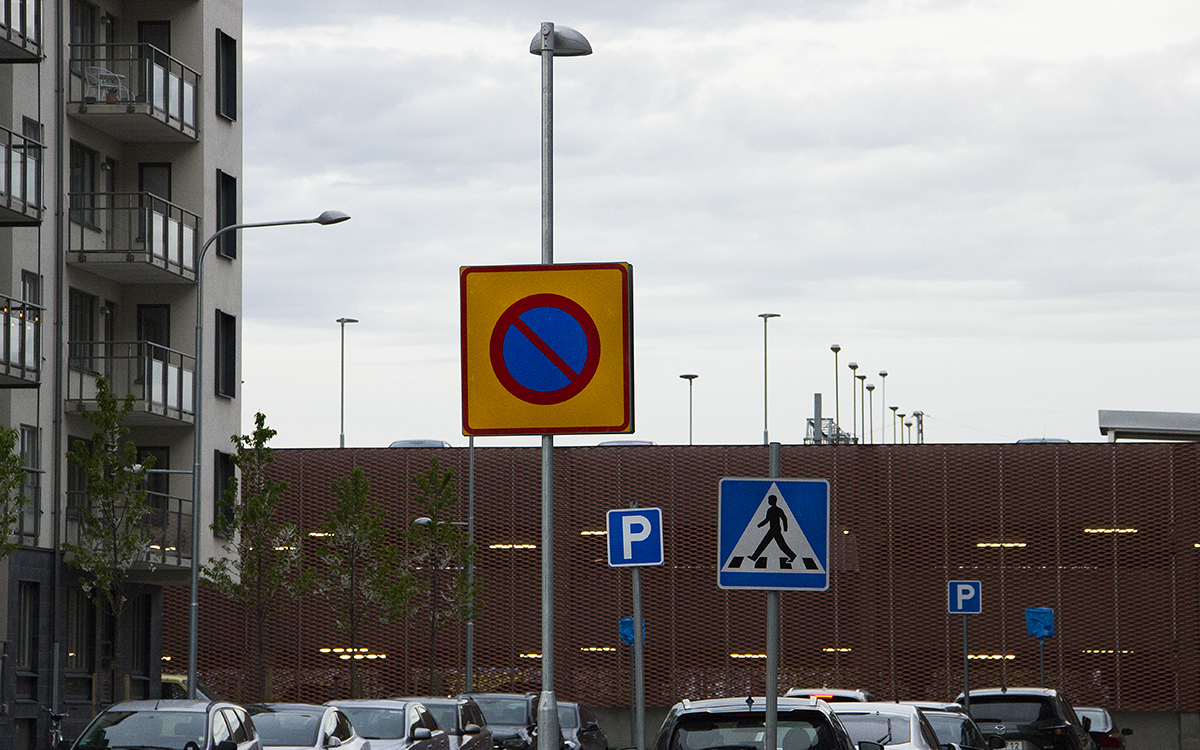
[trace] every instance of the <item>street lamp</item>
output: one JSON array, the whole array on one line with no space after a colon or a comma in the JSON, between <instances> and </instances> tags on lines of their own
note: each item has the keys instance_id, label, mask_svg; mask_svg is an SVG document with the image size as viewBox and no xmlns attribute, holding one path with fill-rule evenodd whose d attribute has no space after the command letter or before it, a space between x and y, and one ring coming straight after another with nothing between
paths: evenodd
<instances>
[{"instance_id":1,"label":"street lamp","mask_svg":"<svg viewBox=\"0 0 1200 750\"><path fill-rule=\"evenodd\" d=\"M436 648L437 614L436 602L438 582L438 571L436 554L430 556L429 564L431 577L429 603L430 609L430 644L429 648L430 658L430 667L429 695L435 694ZM432 530L436 525L443 524L470 528L470 523L461 521L443 521L436 524L431 518L422 516L412 519L412 525L421 527L427 530ZM473 581L473 557L469 557L468 562L468 579ZM468 663L465 670L469 670L473 667Z\"/></svg>"},{"instance_id":2,"label":"street lamp","mask_svg":"<svg viewBox=\"0 0 1200 750\"><path fill-rule=\"evenodd\" d=\"M898 406L890 406L886 408L889 408L893 413L893 444L897 444L897 438L896 433L897 427L896 423Z\"/></svg>"},{"instance_id":3,"label":"street lamp","mask_svg":"<svg viewBox=\"0 0 1200 750\"><path fill-rule=\"evenodd\" d=\"M895 416L899 416L901 430L900 431L900 443L903 444L904 442L904 430L903 432L904 418L908 415L905 413L899 413Z\"/></svg>"},{"instance_id":4,"label":"street lamp","mask_svg":"<svg viewBox=\"0 0 1200 750\"><path fill-rule=\"evenodd\" d=\"M857 431L857 407L855 381L855 374L858 367L857 362L851 362L847 365L852 372L852 379L851 383L852 387L852 431L856 433Z\"/></svg>"},{"instance_id":5,"label":"street lamp","mask_svg":"<svg viewBox=\"0 0 1200 750\"><path fill-rule=\"evenodd\" d=\"M869 433L870 437L869 442L873 444L873 392L875 388L874 384L866 384L865 387L870 397L870 431Z\"/></svg>"},{"instance_id":6,"label":"street lamp","mask_svg":"<svg viewBox=\"0 0 1200 750\"><path fill-rule=\"evenodd\" d=\"M694 380L699 376L696 374L681 374L679 377L688 381L689 399L689 446L692 446L692 428L693 424L692 421L693 411L692 407L693 403L693 386Z\"/></svg>"},{"instance_id":7,"label":"street lamp","mask_svg":"<svg viewBox=\"0 0 1200 750\"><path fill-rule=\"evenodd\" d=\"M767 326L768 320L777 317L781 315L774 313L762 313L758 316L763 318L764 324L764 445L769 445L767 423Z\"/></svg>"},{"instance_id":8,"label":"street lamp","mask_svg":"<svg viewBox=\"0 0 1200 750\"><path fill-rule=\"evenodd\" d=\"M191 554L187 690L189 700L195 700L197 687L199 566L201 526L200 495L202 450L201 446L202 428L202 390L201 386L203 369L203 291L204 285L203 264L208 248L221 236L240 229L306 224L332 225L346 221L351 218L348 214L334 210L326 210L316 217L309 219L235 224L219 229L206 240L197 256L196 277L195 349L192 402L194 423L193 428L192 515L192 545Z\"/></svg>"},{"instance_id":9,"label":"street lamp","mask_svg":"<svg viewBox=\"0 0 1200 750\"><path fill-rule=\"evenodd\" d=\"M886 370L880 370L878 374L881 380L881 444L886 444L886 424L885 420L886 398L886 378L888 374Z\"/></svg>"},{"instance_id":10,"label":"street lamp","mask_svg":"<svg viewBox=\"0 0 1200 750\"><path fill-rule=\"evenodd\" d=\"M862 430L860 434L865 440L866 434L866 422L867 406L863 389L867 375L865 374L858 374L855 376L858 381L859 389L859 402L862 406L862 412L861 416L862 424Z\"/></svg>"},{"instance_id":11,"label":"street lamp","mask_svg":"<svg viewBox=\"0 0 1200 750\"><path fill-rule=\"evenodd\" d=\"M838 381L839 380L838 361L838 354L841 349L839 344L835 343L829 346L835 357L835 422L840 432L840 407Z\"/></svg>"},{"instance_id":12,"label":"street lamp","mask_svg":"<svg viewBox=\"0 0 1200 750\"><path fill-rule=\"evenodd\" d=\"M336 320L337 323L341 324L341 379L340 402L340 433L339 448L345 448L344 427L344 384L345 380L344 376L345 332L345 327L347 323L359 323L357 319L343 317Z\"/></svg>"}]
</instances>

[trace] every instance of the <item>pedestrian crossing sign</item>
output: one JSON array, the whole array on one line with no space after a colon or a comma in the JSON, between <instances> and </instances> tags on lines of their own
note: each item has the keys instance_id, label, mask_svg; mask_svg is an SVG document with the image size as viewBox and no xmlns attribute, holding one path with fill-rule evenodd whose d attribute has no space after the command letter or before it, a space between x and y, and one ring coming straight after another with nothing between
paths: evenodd
<instances>
[{"instance_id":1,"label":"pedestrian crossing sign","mask_svg":"<svg viewBox=\"0 0 1200 750\"><path fill-rule=\"evenodd\" d=\"M829 485L827 480L799 479L723 478L719 481L718 556L718 586L724 589L793 590L827 590L829 583Z\"/></svg>"}]
</instances>

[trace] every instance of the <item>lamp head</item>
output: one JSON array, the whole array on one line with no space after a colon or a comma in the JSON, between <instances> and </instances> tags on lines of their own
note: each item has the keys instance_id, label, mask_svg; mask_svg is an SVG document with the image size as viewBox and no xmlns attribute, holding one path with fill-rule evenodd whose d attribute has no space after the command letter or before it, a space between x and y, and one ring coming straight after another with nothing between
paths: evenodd
<instances>
[{"instance_id":1,"label":"lamp head","mask_svg":"<svg viewBox=\"0 0 1200 750\"><path fill-rule=\"evenodd\" d=\"M889 406L888 408L894 412L894 417L895 415L896 410L897 411L899 407L897 406Z\"/></svg>"},{"instance_id":2,"label":"lamp head","mask_svg":"<svg viewBox=\"0 0 1200 750\"><path fill-rule=\"evenodd\" d=\"M780 317L780 314L774 313L762 313L758 316L764 318L764 320L776 317Z\"/></svg>"},{"instance_id":3,"label":"lamp head","mask_svg":"<svg viewBox=\"0 0 1200 750\"><path fill-rule=\"evenodd\" d=\"M867 384L866 383L865 388L868 392L872 392L875 388L875 384ZM865 376L864 376L860 376L858 377L865 378Z\"/></svg>"},{"instance_id":4,"label":"lamp head","mask_svg":"<svg viewBox=\"0 0 1200 750\"><path fill-rule=\"evenodd\" d=\"M858 369L858 365L857 362L851 362L847 365L852 371L856 371Z\"/></svg>"},{"instance_id":5,"label":"lamp head","mask_svg":"<svg viewBox=\"0 0 1200 750\"><path fill-rule=\"evenodd\" d=\"M886 370L880 370L878 374L881 378L885 378L888 374Z\"/></svg>"},{"instance_id":6,"label":"lamp head","mask_svg":"<svg viewBox=\"0 0 1200 750\"><path fill-rule=\"evenodd\" d=\"M697 374L692 374L682 374L678 377L691 381L699 377Z\"/></svg>"},{"instance_id":7,"label":"lamp head","mask_svg":"<svg viewBox=\"0 0 1200 750\"><path fill-rule=\"evenodd\" d=\"M867 376L864 374L858 374L854 376L861 381L865 381L865 380Z\"/></svg>"},{"instance_id":8,"label":"lamp head","mask_svg":"<svg viewBox=\"0 0 1200 750\"><path fill-rule=\"evenodd\" d=\"M433 523L431 518L427 517L417 517L412 520L412 526L430 527Z\"/></svg>"},{"instance_id":9,"label":"lamp head","mask_svg":"<svg viewBox=\"0 0 1200 750\"><path fill-rule=\"evenodd\" d=\"M340 223L351 219L350 215L340 211L334 210L328 210L323 212L317 217L313 221L318 224L323 225L328 225Z\"/></svg>"},{"instance_id":10,"label":"lamp head","mask_svg":"<svg viewBox=\"0 0 1200 750\"><path fill-rule=\"evenodd\" d=\"M540 55L544 49L551 49L554 57L565 56L582 56L592 54L592 49L587 39L579 32L571 28L563 26L556 26L552 23L544 22L539 31L531 41L529 50L531 54ZM554 34L551 42L550 34Z\"/></svg>"},{"instance_id":11,"label":"lamp head","mask_svg":"<svg viewBox=\"0 0 1200 750\"><path fill-rule=\"evenodd\" d=\"M837 354L841 349L840 345L835 343L830 346L831 351Z\"/></svg>"},{"instance_id":12,"label":"lamp head","mask_svg":"<svg viewBox=\"0 0 1200 750\"><path fill-rule=\"evenodd\" d=\"M348 323L358 323L360 320L351 318L344 317L336 320L337 323L344 325Z\"/></svg>"}]
</instances>

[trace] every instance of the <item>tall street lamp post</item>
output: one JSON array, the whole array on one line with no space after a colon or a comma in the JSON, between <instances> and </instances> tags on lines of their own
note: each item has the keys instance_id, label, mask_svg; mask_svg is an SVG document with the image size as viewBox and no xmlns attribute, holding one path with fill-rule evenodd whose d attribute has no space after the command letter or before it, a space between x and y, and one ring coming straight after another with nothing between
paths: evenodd
<instances>
[{"instance_id":1,"label":"tall street lamp post","mask_svg":"<svg viewBox=\"0 0 1200 750\"><path fill-rule=\"evenodd\" d=\"M881 444L886 443L886 424L885 420L886 398L886 378L888 374L886 370L880 370L878 374L881 380Z\"/></svg>"},{"instance_id":2,"label":"tall street lamp post","mask_svg":"<svg viewBox=\"0 0 1200 750\"><path fill-rule=\"evenodd\" d=\"M851 382L852 390L852 432L857 433L857 392L855 379L858 366L857 362L851 362L847 365L852 372L852 378Z\"/></svg>"},{"instance_id":3,"label":"tall street lamp post","mask_svg":"<svg viewBox=\"0 0 1200 750\"><path fill-rule=\"evenodd\" d=\"M869 422L870 426L870 430L868 434L870 435L869 442L873 444L874 439L873 420L873 392L875 388L874 384L867 383L865 387L869 395L870 413L870 418Z\"/></svg>"},{"instance_id":4,"label":"tall street lamp post","mask_svg":"<svg viewBox=\"0 0 1200 750\"><path fill-rule=\"evenodd\" d=\"M835 418L834 423L840 431L840 410L839 387L838 382L839 378L838 363L838 354L841 349L840 344L834 343L829 347L834 354L835 360Z\"/></svg>"},{"instance_id":5,"label":"tall street lamp post","mask_svg":"<svg viewBox=\"0 0 1200 750\"><path fill-rule=\"evenodd\" d=\"M770 318L780 317L780 315L775 313L762 313L758 316L763 318L764 324L764 436L764 446L769 444L768 433L767 404L768 406L767 393L767 324Z\"/></svg>"},{"instance_id":6,"label":"tall street lamp post","mask_svg":"<svg viewBox=\"0 0 1200 750\"><path fill-rule=\"evenodd\" d=\"M860 435L865 442L866 438L867 410L867 405L865 397L866 395L863 387L867 376L866 374L858 374L855 376L858 381L859 391L858 389L859 402L862 407L860 416L861 420L861 428Z\"/></svg>"},{"instance_id":7,"label":"tall street lamp post","mask_svg":"<svg viewBox=\"0 0 1200 750\"><path fill-rule=\"evenodd\" d=\"M336 320L341 326L341 377L340 400L340 430L339 447L344 449L345 445L344 423L345 363L345 326L349 323L359 323L357 319L343 317Z\"/></svg>"},{"instance_id":8,"label":"tall street lamp post","mask_svg":"<svg viewBox=\"0 0 1200 750\"><path fill-rule=\"evenodd\" d=\"M221 236L240 229L305 224L331 225L343 222L352 217L340 211L328 210L311 219L235 224L219 229L206 240L197 257L196 275L197 283L195 322L195 352L192 401L194 423L193 428L192 515L192 542L191 555L187 691L189 700L196 700L197 682L199 566L201 526L200 499L202 449L202 375L204 367L203 356L203 295L204 283L203 264L208 248Z\"/></svg>"},{"instance_id":9,"label":"tall street lamp post","mask_svg":"<svg viewBox=\"0 0 1200 750\"><path fill-rule=\"evenodd\" d=\"M689 417L688 421L689 429L689 446L693 444L693 386L694 380L699 376L696 374L681 374L679 377L688 381L689 401Z\"/></svg>"},{"instance_id":10,"label":"tall street lamp post","mask_svg":"<svg viewBox=\"0 0 1200 750\"><path fill-rule=\"evenodd\" d=\"M893 444L897 444L897 411L899 407L894 405L886 407L892 411L893 415Z\"/></svg>"}]
</instances>

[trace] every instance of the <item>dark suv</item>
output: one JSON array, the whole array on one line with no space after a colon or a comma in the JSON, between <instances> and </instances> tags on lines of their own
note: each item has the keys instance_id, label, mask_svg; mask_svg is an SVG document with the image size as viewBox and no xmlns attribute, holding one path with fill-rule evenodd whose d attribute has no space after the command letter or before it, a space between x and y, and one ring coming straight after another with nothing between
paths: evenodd
<instances>
[{"instance_id":1,"label":"dark suv","mask_svg":"<svg viewBox=\"0 0 1200 750\"><path fill-rule=\"evenodd\" d=\"M458 696L472 698L478 706L492 731L492 740L496 750L534 750L537 746L537 720L539 693L471 693Z\"/></svg>"},{"instance_id":2,"label":"dark suv","mask_svg":"<svg viewBox=\"0 0 1200 750\"><path fill-rule=\"evenodd\" d=\"M1009 688L974 690L970 691L969 712L984 735L999 735L1005 739L1008 750L1095 750L1095 744L1068 701L1055 689L1015 687ZM960 694L955 702L963 703L964 697Z\"/></svg>"},{"instance_id":3,"label":"dark suv","mask_svg":"<svg viewBox=\"0 0 1200 750\"><path fill-rule=\"evenodd\" d=\"M727 698L695 701L684 700L671 708L659 732L654 750L755 750L763 746L762 737L765 725L765 698ZM854 744L839 720L827 704L818 699L785 698L778 698L778 745L784 750L855 750ZM883 750L883 746L872 742L859 743L858 750Z\"/></svg>"}]
</instances>

